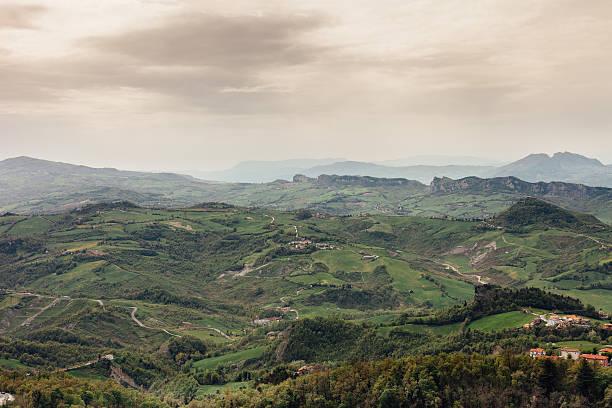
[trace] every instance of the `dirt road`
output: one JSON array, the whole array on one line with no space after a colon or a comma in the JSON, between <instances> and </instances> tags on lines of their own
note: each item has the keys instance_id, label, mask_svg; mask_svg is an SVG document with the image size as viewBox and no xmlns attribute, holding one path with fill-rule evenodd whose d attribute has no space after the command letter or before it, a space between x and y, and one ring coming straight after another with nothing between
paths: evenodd
<instances>
[{"instance_id":1,"label":"dirt road","mask_svg":"<svg viewBox=\"0 0 612 408\"><path fill-rule=\"evenodd\" d=\"M233 340L232 338L220 330L216 328L211 327L207 327L207 329L212 330L219 334L223 337L229 340Z\"/></svg>"},{"instance_id":2,"label":"dirt road","mask_svg":"<svg viewBox=\"0 0 612 408\"><path fill-rule=\"evenodd\" d=\"M29 326L32 322L35 319L45 311L50 308L56 305L61 299L62 298L55 298L53 301L44 307L40 309L37 313L30 317L20 324L20 328L21 327Z\"/></svg>"},{"instance_id":3,"label":"dirt road","mask_svg":"<svg viewBox=\"0 0 612 408\"><path fill-rule=\"evenodd\" d=\"M132 307L131 317L133 321L134 321L141 327L152 330L158 330L162 331L167 334L176 337L182 337L182 336L171 333L165 329L161 328L150 327L145 325L139 320L137 319L135 315L138 308L136 307Z\"/></svg>"},{"instance_id":4,"label":"dirt road","mask_svg":"<svg viewBox=\"0 0 612 408\"><path fill-rule=\"evenodd\" d=\"M445 263L441 264L447 268L452 270L458 274L463 277L470 278L476 278L477 282L481 284L485 284L486 282L484 278L483 279L481 275L473 275L465 274L460 271L455 266Z\"/></svg>"}]
</instances>

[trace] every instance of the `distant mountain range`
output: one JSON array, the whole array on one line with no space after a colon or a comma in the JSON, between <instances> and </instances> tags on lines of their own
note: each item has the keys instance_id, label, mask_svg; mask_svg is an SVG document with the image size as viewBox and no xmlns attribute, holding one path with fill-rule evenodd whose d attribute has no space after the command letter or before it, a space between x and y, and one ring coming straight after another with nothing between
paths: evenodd
<instances>
[{"instance_id":1,"label":"distant mountain range","mask_svg":"<svg viewBox=\"0 0 612 408\"><path fill-rule=\"evenodd\" d=\"M338 214L353 214L362 212L428 216L448 216L464 218L480 218L492 216L525 196L538 197L572 210L593 214L605 222L612 223L612 189L565 182L528 182L512 176L498 177L436 177L428 184L400 177L402 169L425 172L436 166L388 167L394 170L393 177L350 175L351 170L362 169L364 173L380 174L385 167L370 163L348 162L315 166L306 174L296 175L287 180L278 180L266 183L236 183L208 182L184 175L168 173L153 173L126 171L107 168L92 168L23 157L0 161L0 212L36 213L61 212L90 203L124 200L151 207L182 207L210 201L223 202L244 206L255 206L283 210L302 208ZM449 174L458 175L464 166L438 166ZM334 171L346 175L315 174ZM584 168L584 161L576 160ZM599 168L608 166L593 164Z\"/></svg>"},{"instance_id":2,"label":"distant mountain range","mask_svg":"<svg viewBox=\"0 0 612 408\"><path fill-rule=\"evenodd\" d=\"M598 160L567 152L563 153L558 152L551 156L544 154L533 154L514 162L499 168L493 172L492 176L514 176L526 181L562 181L597 186L612 187L612 166L603 164Z\"/></svg>"},{"instance_id":3,"label":"distant mountain range","mask_svg":"<svg viewBox=\"0 0 612 408\"><path fill-rule=\"evenodd\" d=\"M597 186L612 187L612 166L606 166L597 160L566 152L556 153L551 157L546 154L533 154L514 162L502 166L494 165L494 160L463 157L448 157L445 165L443 156L423 156L377 163L331 159L309 159L274 161L252 161L240 163L231 169L212 172L187 172L191 175L202 179L229 182L265 183L280 179L290 179L295 174L302 174L311 177L327 174L369 176L384 178L406 178L428 184L436 177L441 178L446 177L455 179L473 176L484 178L507 176L513 176L529 182L548 181L556 181L576 183ZM415 163L433 163L431 164L413 164Z\"/></svg>"},{"instance_id":4,"label":"distant mountain range","mask_svg":"<svg viewBox=\"0 0 612 408\"><path fill-rule=\"evenodd\" d=\"M319 166L331 165L335 163L345 162L344 158L328 158L326 159L297 159L274 161L247 161L239 163L230 169L218 171L188 171L184 173L201 179L228 182L259 183L273 181L279 179L291 179L295 174L302 173L311 168Z\"/></svg>"}]
</instances>

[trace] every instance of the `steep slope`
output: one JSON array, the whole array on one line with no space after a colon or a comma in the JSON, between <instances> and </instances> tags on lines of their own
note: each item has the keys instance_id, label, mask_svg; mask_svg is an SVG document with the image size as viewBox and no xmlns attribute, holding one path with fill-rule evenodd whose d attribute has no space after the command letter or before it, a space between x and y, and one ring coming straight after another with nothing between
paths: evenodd
<instances>
[{"instance_id":1,"label":"steep slope","mask_svg":"<svg viewBox=\"0 0 612 408\"><path fill-rule=\"evenodd\" d=\"M430 185L430 191L433 193L456 193L460 192L469 193L504 192L508 192L546 197L546 196L579 200L585 200L604 196L610 199L611 189L602 187L591 187L580 184L576 184L560 182L541 182L535 183L527 182L515 177L510 176L485 179L474 177L469 177L456 180L448 178L435 178Z\"/></svg>"},{"instance_id":2,"label":"steep slope","mask_svg":"<svg viewBox=\"0 0 612 408\"><path fill-rule=\"evenodd\" d=\"M324 174L367 176L383 178L404 178L413 180L417 180L423 183L428 183L435 177L439 177L444 176L449 177L486 176L496 169L491 166L451 165L440 166L424 165L405 166L397 167L364 162L346 161L332 164L313 167L303 171L304 174L310 177L317 177Z\"/></svg>"},{"instance_id":3,"label":"steep slope","mask_svg":"<svg viewBox=\"0 0 612 408\"><path fill-rule=\"evenodd\" d=\"M572 210L593 214L605 222L612 223L612 189L603 187L590 187L585 185L560 182L547 182L530 183L514 177L499 177L488 179L482 179L474 177L469 177L464 179L454 180L446 178L441 179L437 178L433 180L430 186L431 197L436 197L440 200L454 196L458 197L469 195L485 197L490 197L486 201L490 203L489 208L496 209L493 213L497 213L503 209L497 205L501 202L505 203L502 207L506 207L524 196L531 196L546 200Z\"/></svg>"}]
</instances>

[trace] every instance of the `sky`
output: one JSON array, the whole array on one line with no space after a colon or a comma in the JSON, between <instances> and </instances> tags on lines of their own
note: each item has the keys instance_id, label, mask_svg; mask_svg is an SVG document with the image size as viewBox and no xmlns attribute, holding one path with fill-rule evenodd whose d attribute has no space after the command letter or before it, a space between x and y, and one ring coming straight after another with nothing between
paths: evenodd
<instances>
[{"instance_id":1,"label":"sky","mask_svg":"<svg viewBox=\"0 0 612 408\"><path fill-rule=\"evenodd\" d=\"M0 5L0 159L23 155L94 166L141 170L206 170L226 168L242 160L273 160L304 157L342 157L354 160L377 161L420 155L479 156L509 161L530 153L570 151L612 163L612 5L611 0L350 0L281 1L277 0L26 0L1 0Z\"/></svg>"}]
</instances>

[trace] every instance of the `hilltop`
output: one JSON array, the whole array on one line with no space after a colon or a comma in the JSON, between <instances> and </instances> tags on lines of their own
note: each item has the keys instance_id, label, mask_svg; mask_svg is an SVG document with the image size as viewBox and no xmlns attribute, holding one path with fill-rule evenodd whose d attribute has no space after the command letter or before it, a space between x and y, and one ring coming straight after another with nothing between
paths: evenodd
<instances>
[{"instance_id":1,"label":"hilltop","mask_svg":"<svg viewBox=\"0 0 612 408\"><path fill-rule=\"evenodd\" d=\"M496 224L509 228L517 228L528 227L535 228L543 226L549 227L569 229L577 231L591 232L605 230L610 228L593 216L569 211L544 201L531 197L527 197L522 199L508 209L503 211L495 217Z\"/></svg>"}]
</instances>

